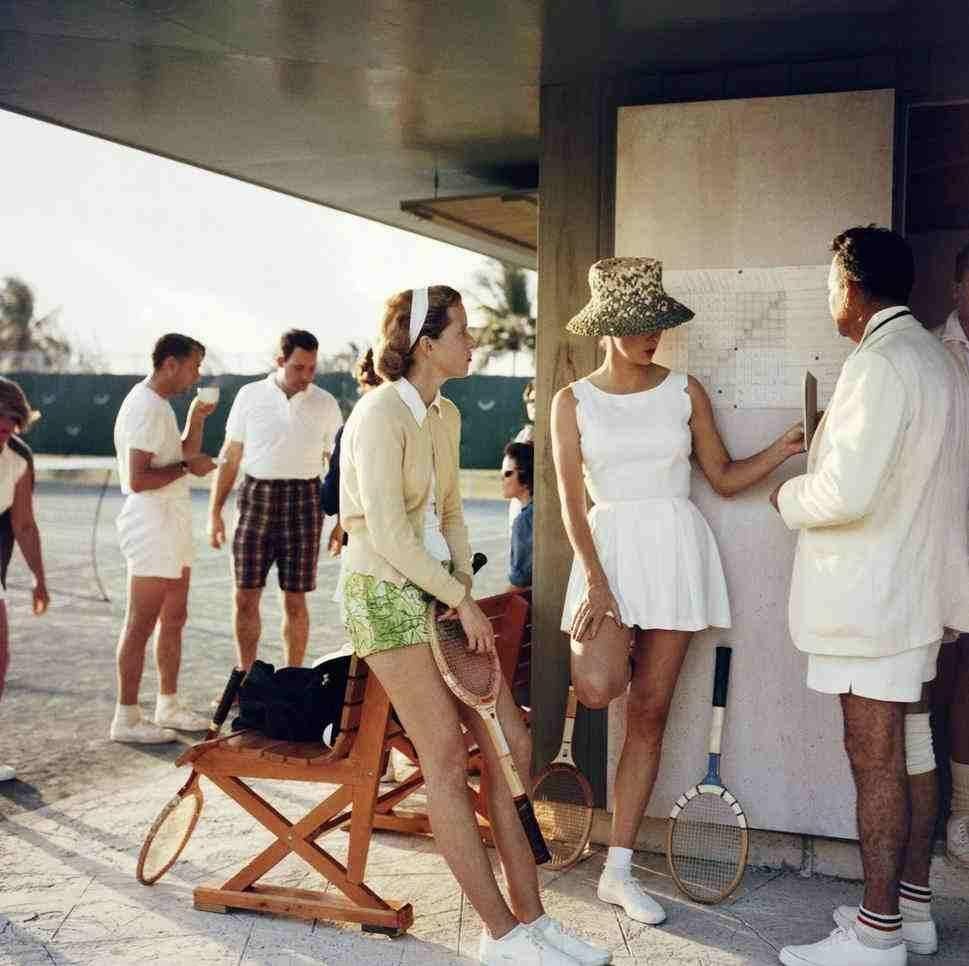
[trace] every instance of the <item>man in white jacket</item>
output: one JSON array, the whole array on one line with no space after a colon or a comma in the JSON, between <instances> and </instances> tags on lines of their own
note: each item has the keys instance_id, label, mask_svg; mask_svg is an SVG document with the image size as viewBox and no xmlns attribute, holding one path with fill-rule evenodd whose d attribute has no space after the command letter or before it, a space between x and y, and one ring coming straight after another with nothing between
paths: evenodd
<instances>
[{"instance_id":1,"label":"man in white jacket","mask_svg":"<svg viewBox=\"0 0 969 966\"><path fill-rule=\"evenodd\" d=\"M830 311L840 333L855 342L810 450L806 473L781 485L771 496L787 527L800 531L790 593L790 629L795 645L809 656L807 685L816 691L840 695L845 727L845 745L856 785L859 835L866 881L862 905L835 910L836 930L819 944L784 947L779 958L789 966L905 966L908 951L934 952L938 942L931 916L928 871L937 803L934 782L925 780L934 767L927 715L910 715L916 725L906 725L906 708L921 699L924 682L932 681L944 628L966 629L969 624L969 555L967 545L969 391L952 357L905 306L915 274L909 245L896 233L872 226L853 228L835 237L829 283Z\"/></svg>"}]
</instances>

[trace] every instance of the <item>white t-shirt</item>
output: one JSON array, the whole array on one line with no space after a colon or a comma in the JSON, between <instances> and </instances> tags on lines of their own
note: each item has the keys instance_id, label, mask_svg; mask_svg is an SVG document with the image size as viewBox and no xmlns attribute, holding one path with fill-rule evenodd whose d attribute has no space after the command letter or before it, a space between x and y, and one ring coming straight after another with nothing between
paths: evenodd
<instances>
[{"instance_id":1,"label":"white t-shirt","mask_svg":"<svg viewBox=\"0 0 969 966\"><path fill-rule=\"evenodd\" d=\"M154 454L148 464L153 468L168 466L178 463L183 459L182 441L174 411L169 402L150 388L147 378L132 388L120 407L114 429L114 440L118 464L118 472L122 493L131 495L129 457L131 448ZM138 493L139 497L161 499L189 497L189 485L187 476L182 476L163 487Z\"/></svg>"},{"instance_id":2,"label":"white t-shirt","mask_svg":"<svg viewBox=\"0 0 969 966\"><path fill-rule=\"evenodd\" d=\"M16 485L22 477L28 466L27 460L14 451L8 443L0 452L0 513L6 512L13 504Z\"/></svg>"},{"instance_id":3,"label":"white t-shirt","mask_svg":"<svg viewBox=\"0 0 969 966\"><path fill-rule=\"evenodd\" d=\"M243 443L242 469L245 473L259 480L286 479L310 479L321 476L323 455L332 451L335 436L343 421L339 406L334 396L314 384L288 398L280 387L275 370L262 380L242 386L235 396L226 424L226 440Z\"/></svg>"}]
</instances>

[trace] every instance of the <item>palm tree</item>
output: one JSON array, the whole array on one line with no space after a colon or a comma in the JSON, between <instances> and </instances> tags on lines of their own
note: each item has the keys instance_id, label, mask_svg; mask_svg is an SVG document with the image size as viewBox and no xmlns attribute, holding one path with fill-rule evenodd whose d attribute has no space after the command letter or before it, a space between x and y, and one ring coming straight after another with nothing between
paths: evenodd
<instances>
[{"instance_id":1,"label":"palm tree","mask_svg":"<svg viewBox=\"0 0 969 966\"><path fill-rule=\"evenodd\" d=\"M8 372L20 370L62 371L71 360L71 347L61 336L57 323L58 309L38 318L34 315L35 301L32 289L21 279L12 276L5 278L3 287L0 291L0 371Z\"/></svg>"},{"instance_id":2,"label":"palm tree","mask_svg":"<svg viewBox=\"0 0 969 966\"><path fill-rule=\"evenodd\" d=\"M536 342L536 316L529 292L527 270L502 262L493 262L491 270L478 272L473 278L480 291L480 308L486 319L484 326L476 333L480 352L478 366L483 367L492 356L509 352L513 353L513 362L517 361L517 353L524 350L534 354Z\"/></svg>"}]
</instances>

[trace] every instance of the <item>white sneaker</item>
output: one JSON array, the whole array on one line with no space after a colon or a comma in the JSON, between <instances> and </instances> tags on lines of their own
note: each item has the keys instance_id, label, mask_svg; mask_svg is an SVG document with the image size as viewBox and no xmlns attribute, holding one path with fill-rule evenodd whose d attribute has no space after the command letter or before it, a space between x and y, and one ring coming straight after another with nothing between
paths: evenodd
<instances>
[{"instance_id":1,"label":"white sneaker","mask_svg":"<svg viewBox=\"0 0 969 966\"><path fill-rule=\"evenodd\" d=\"M646 893L640 883L631 873L621 874L612 873L606 865L598 882L597 895L601 901L621 906L631 919L645 924L656 925L663 922L666 918L665 910L650 896Z\"/></svg>"},{"instance_id":2,"label":"white sneaker","mask_svg":"<svg viewBox=\"0 0 969 966\"><path fill-rule=\"evenodd\" d=\"M156 707L154 723L161 728L178 730L182 731L199 732L205 731L209 729L210 720L180 705L163 710Z\"/></svg>"},{"instance_id":3,"label":"white sneaker","mask_svg":"<svg viewBox=\"0 0 969 966\"><path fill-rule=\"evenodd\" d=\"M907 953L904 941L886 949L878 949L866 946L859 940L853 928L838 927L826 939L810 945L786 946L779 953L780 962L788 966L907 966Z\"/></svg>"},{"instance_id":4,"label":"white sneaker","mask_svg":"<svg viewBox=\"0 0 969 966\"><path fill-rule=\"evenodd\" d=\"M576 961L547 942L534 930L520 923L499 940L492 938L486 928L482 930L478 953L479 962L485 966L575 966Z\"/></svg>"},{"instance_id":5,"label":"white sneaker","mask_svg":"<svg viewBox=\"0 0 969 966\"><path fill-rule=\"evenodd\" d=\"M174 731L160 727L153 723L141 720L132 725L127 725L116 720L111 723L109 734L110 740L123 743L146 744L162 744L176 741L177 737Z\"/></svg>"},{"instance_id":6,"label":"white sneaker","mask_svg":"<svg viewBox=\"0 0 969 966\"><path fill-rule=\"evenodd\" d=\"M14 780L16 777L16 771L12 766L6 765L0 765L0 782Z\"/></svg>"},{"instance_id":7,"label":"white sneaker","mask_svg":"<svg viewBox=\"0 0 969 966\"><path fill-rule=\"evenodd\" d=\"M903 917L902 924L902 937L909 952L920 955L930 955L936 953L938 949L938 939L936 923L932 919L925 921L908 920ZM837 908L833 914L834 921L841 927L851 927L857 918L858 908L853 906L843 905Z\"/></svg>"},{"instance_id":8,"label":"white sneaker","mask_svg":"<svg viewBox=\"0 0 969 966\"><path fill-rule=\"evenodd\" d=\"M969 869L969 815L958 815L949 818L946 829L946 858L964 868Z\"/></svg>"},{"instance_id":9,"label":"white sneaker","mask_svg":"<svg viewBox=\"0 0 969 966\"><path fill-rule=\"evenodd\" d=\"M546 914L528 925L530 929L539 934L545 941L577 962L589 966L603 966L612 962L612 954L607 950L586 942L549 915Z\"/></svg>"}]
</instances>

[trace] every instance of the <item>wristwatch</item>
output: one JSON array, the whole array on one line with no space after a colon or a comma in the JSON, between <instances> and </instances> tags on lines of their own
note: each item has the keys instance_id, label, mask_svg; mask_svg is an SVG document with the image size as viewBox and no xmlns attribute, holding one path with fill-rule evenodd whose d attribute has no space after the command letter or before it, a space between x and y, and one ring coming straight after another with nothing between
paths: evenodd
<instances>
[{"instance_id":1,"label":"wristwatch","mask_svg":"<svg viewBox=\"0 0 969 966\"><path fill-rule=\"evenodd\" d=\"M179 465L185 475L188 473L190 469L188 461L184 460L180 461Z\"/></svg>"}]
</instances>

